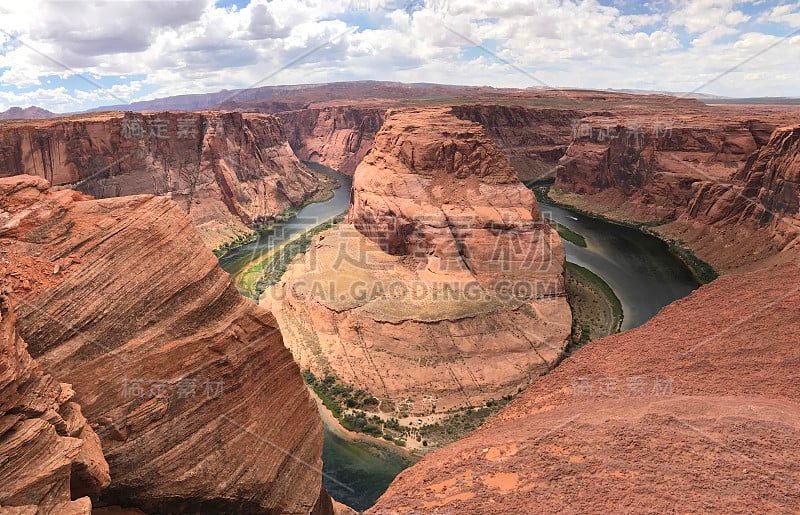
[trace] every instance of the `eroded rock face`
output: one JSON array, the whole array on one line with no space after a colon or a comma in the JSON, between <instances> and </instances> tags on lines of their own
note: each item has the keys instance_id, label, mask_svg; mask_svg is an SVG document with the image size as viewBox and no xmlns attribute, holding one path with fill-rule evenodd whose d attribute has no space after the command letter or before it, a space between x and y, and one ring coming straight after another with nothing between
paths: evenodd
<instances>
[{"instance_id":1,"label":"eroded rock face","mask_svg":"<svg viewBox=\"0 0 800 515\"><path fill-rule=\"evenodd\" d=\"M209 511L234 512L328 513L331 501L321 487L322 423L270 313L240 296L203 243L182 207L166 198L146 195L93 200L71 190L48 192L45 180L25 175L0 180L0 246L28 282L18 295L19 329L39 363L75 387L86 414L100 436L113 481L102 494L101 503L133 506L156 513Z\"/></svg>"},{"instance_id":2,"label":"eroded rock face","mask_svg":"<svg viewBox=\"0 0 800 515\"><path fill-rule=\"evenodd\" d=\"M689 244L698 256L724 271L750 265L780 252L797 238L796 144L796 130L789 128L775 129L777 123L788 116L780 113L768 116L767 121L759 122L732 113L729 121L721 122L714 113L666 119L648 118L634 126L621 124L619 118L589 118L576 128L573 142L561 159L555 186L555 198L617 219L662 223L655 230L667 238L681 240Z\"/></svg>"},{"instance_id":3,"label":"eroded rock face","mask_svg":"<svg viewBox=\"0 0 800 515\"><path fill-rule=\"evenodd\" d=\"M276 215L291 205L299 205L318 188L317 180L298 160L291 149L278 119L268 115L216 112L194 113L107 113L33 122L10 122L0 126L0 177L28 174L45 178L54 186L66 185L73 189L101 198L141 194L165 195L173 199L190 214L205 241L213 247L261 220Z\"/></svg>"},{"instance_id":4,"label":"eroded rock face","mask_svg":"<svg viewBox=\"0 0 800 515\"><path fill-rule=\"evenodd\" d=\"M615 193L628 214L644 220L675 219L676 211L685 208L693 194L692 183L714 179L727 179L759 147L758 134L753 134L745 122L722 126L709 119L679 121L663 118L654 118L632 125L615 118L586 118L574 128L573 142L561 160L555 183L556 188L584 195L593 195L608 191L609 198Z\"/></svg>"},{"instance_id":5,"label":"eroded rock face","mask_svg":"<svg viewBox=\"0 0 800 515\"><path fill-rule=\"evenodd\" d=\"M376 134L383 124L385 108L335 106L278 113L286 128L288 140L295 152L301 159L316 161L351 176L363 158L371 148Z\"/></svg>"},{"instance_id":6,"label":"eroded rock face","mask_svg":"<svg viewBox=\"0 0 800 515\"><path fill-rule=\"evenodd\" d=\"M796 305L800 300L799 267L798 260L743 275L726 275L668 307L641 328L591 342L527 390L481 428L456 443L431 453L399 476L369 513L510 513L522 511L580 513L634 511L672 511L676 505L687 512L795 511L798 505L800 430L800 348L795 341L800 328Z\"/></svg>"},{"instance_id":7,"label":"eroded rock face","mask_svg":"<svg viewBox=\"0 0 800 515\"><path fill-rule=\"evenodd\" d=\"M109 468L102 451L99 438L87 422L74 398L75 394L70 384L60 383L44 372L31 357L16 328L16 318L6 295L13 293L13 289L6 276L8 263L4 263L0 275L0 387L0 475L0 510L4 513L61 513L90 514L91 502L87 495L98 493L110 483Z\"/></svg>"},{"instance_id":8,"label":"eroded rock face","mask_svg":"<svg viewBox=\"0 0 800 515\"><path fill-rule=\"evenodd\" d=\"M397 110L389 113L372 149L356 171L348 222L320 235L304 258L290 266L282 283L261 298L275 313L287 344L300 365L321 376L329 372L342 381L414 414L477 405L515 392L559 359L570 331L571 316L564 294L564 251L557 233L541 221L533 194L522 185L503 154L491 142L480 125L453 117L449 108Z\"/></svg>"},{"instance_id":9,"label":"eroded rock face","mask_svg":"<svg viewBox=\"0 0 800 515\"><path fill-rule=\"evenodd\" d=\"M576 122L583 117L586 113L570 109L547 109L516 106L482 104L453 106L453 114L459 118L480 123L486 130L489 137L506 155L522 181L539 180L555 177L556 167L571 141L571 135Z\"/></svg>"},{"instance_id":10,"label":"eroded rock face","mask_svg":"<svg viewBox=\"0 0 800 515\"><path fill-rule=\"evenodd\" d=\"M730 184L707 181L694 186L694 194L686 210L670 230L710 252L722 246L728 246L733 239L751 255L766 256L800 246L800 214L798 208L800 199L800 126L776 128L766 145L750 156L742 170L737 173ZM708 224L717 228L717 235L702 235L702 228ZM755 244L760 244L762 248L752 248Z\"/></svg>"}]
</instances>

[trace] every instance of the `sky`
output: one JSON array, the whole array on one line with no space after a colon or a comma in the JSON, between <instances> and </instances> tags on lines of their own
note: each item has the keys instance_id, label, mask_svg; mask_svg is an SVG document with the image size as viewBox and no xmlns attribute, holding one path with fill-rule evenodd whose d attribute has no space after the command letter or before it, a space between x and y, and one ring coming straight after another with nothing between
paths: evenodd
<instances>
[{"instance_id":1,"label":"sky","mask_svg":"<svg viewBox=\"0 0 800 515\"><path fill-rule=\"evenodd\" d=\"M626 0L178 0L111 0L98 2L65 0L0 0L0 110L35 105L57 112L74 112L100 106L188 93L199 93L256 86L319 83L354 80L381 80L524 88L545 86L602 89L639 89L679 92L695 91L724 96L800 96L800 6L797 1L679 0L630 1Z\"/></svg>"}]
</instances>

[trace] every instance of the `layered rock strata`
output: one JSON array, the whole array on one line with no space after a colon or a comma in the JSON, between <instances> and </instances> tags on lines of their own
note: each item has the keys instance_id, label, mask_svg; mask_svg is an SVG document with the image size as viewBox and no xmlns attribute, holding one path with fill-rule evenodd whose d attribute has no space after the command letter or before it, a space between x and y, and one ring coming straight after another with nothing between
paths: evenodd
<instances>
[{"instance_id":1,"label":"layered rock strata","mask_svg":"<svg viewBox=\"0 0 800 515\"><path fill-rule=\"evenodd\" d=\"M289 146L280 121L273 116L224 112L163 112L159 113L107 113L58 118L53 120L29 122L6 122L0 126L0 177L28 174L45 178L54 186L65 186L101 198L141 194L163 195L173 199L191 216L204 239L212 247L278 214L290 206L297 206L318 189L318 180L298 160Z\"/></svg>"},{"instance_id":2,"label":"layered rock strata","mask_svg":"<svg viewBox=\"0 0 800 515\"><path fill-rule=\"evenodd\" d=\"M330 107L309 109L278 113L285 126L288 140L299 159L315 161L351 176L363 158L371 148L376 134L383 124L385 109L368 107L334 106Z\"/></svg>"},{"instance_id":3,"label":"layered rock strata","mask_svg":"<svg viewBox=\"0 0 800 515\"><path fill-rule=\"evenodd\" d=\"M478 124L453 117L448 107L390 111L371 151L355 172L352 203L347 222L317 237L308 253L289 267L282 283L261 298L275 312L286 342L301 367L321 376L332 374L342 382L367 391L381 400L381 407L391 406L414 414L479 405L517 391L560 359L570 330L571 316L564 294L564 251L557 233L542 222L533 194L519 182L516 172Z\"/></svg>"},{"instance_id":4,"label":"layered rock strata","mask_svg":"<svg viewBox=\"0 0 800 515\"><path fill-rule=\"evenodd\" d=\"M0 513L45 513L90 514L92 503L87 495L97 494L110 483L109 468L103 454L99 438L86 421L71 385L59 382L44 372L28 353L26 344L17 332L15 315L7 296L13 293L12 281L6 277L10 263L5 262L0 273L0 376L0 457Z\"/></svg>"},{"instance_id":5,"label":"layered rock strata","mask_svg":"<svg viewBox=\"0 0 800 515\"><path fill-rule=\"evenodd\" d=\"M662 121L651 119L633 126L619 124L617 119L593 119L578 127L574 140L561 160L554 188L556 199L614 218L659 224L654 230L669 239L682 240L691 246L701 258L724 270L747 266L774 255L794 242L797 236L796 144L797 129L792 127L777 128L771 123L746 120L721 123L706 116Z\"/></svg>"},{"instance_id":6,"label":"layered rock strata","mask_svg":"<svg viewBox=\"0 0 800 515\"><path fill-rule=\"evenodd\" d=\"M69 189L50 193L45 180L24 175L0 180L0 247L21 279L17 298L20 334L28 341L31 354L57 377L73 384L86 415L100 437L113 482L101 495L100 503L137 507L147 512L330 513L332 504L321 486L322 424L289 352L284 348L273 315L239 295L202 241L182 207L164 197L145 195L94 200Z\"/></svg>"}]
</instances>

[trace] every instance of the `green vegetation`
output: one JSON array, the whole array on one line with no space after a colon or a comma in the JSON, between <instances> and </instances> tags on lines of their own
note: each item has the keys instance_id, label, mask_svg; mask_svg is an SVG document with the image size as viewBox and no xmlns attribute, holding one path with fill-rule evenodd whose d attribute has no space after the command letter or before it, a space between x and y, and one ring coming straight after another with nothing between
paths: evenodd
<instances>
[{"instance_id":1,"label":"green vegetation","mask_svg":"<svg viewBox=\"0 0 800 515\"><path fill-rule=\"evenodd\" d=\"M508 395L499 400L488 401L484 407L468 408L453 414L434 424L426 424L418 429L418 434L423 440L423 447L431 446L436 447L443 446L458 440L465 434L478 428L491 416L507 405L512 399L512 395Z\"/></svg>"},{"instance_id":2,"label":"green vegetation","mask_svg":"<svg viewBox=\"0 0 800 515\"><path fill-rule=\"evenodd\" d=\"M309 229L281 246L265 258L242 273L238 286L242 290L247 292L251 298L257 299L268 286L278 283L289 265L297 255L304 253L308 250L314 237L321 232L330 228L344 218L340 216Z\"/></svg>"},{"instance_id":3,"label":"green vegetation","mask_svg":"<svg viewBox=\"0 0 800 515\"><path fill-rule=\"evenodd\" d=\"M331 199L334 195L333 190L340 187L339 182L332 178L322 174L316 174L320 184L318 191L299 206L290 206L275 217L270 219L265 223L261 224L250 232L238 234L229 241L220 245L212 251L217 258L223 257L230 251L245 245L256 241L260 235L273 229L276 223L282 223L288 221L295 216L305 207L310 204L315 203L324 202ZM314 171L318 169L314 166L310 166ZM309 161L304 163L308 165Z\"/></svg>"},{"instance_id":4,"label":"green vegetation","mask_svg":"<svg viewBox=\"0 0 800 515\"><path fill-rule=\"evenodd\" d=\"M551 226L555 228L558 233L563 239L572 243L577 246L585 248L588 247L585 238L580 234L572 230L568 227L552 220L547 221Z\"/></svg>"},{"instance_id":5,"label":"green vegetation","mask_svg":"<svg viewBox=\"0 0 800 515\"><path fill-rule=\"evenodd\" d=\"M211 251L218 258L225 256L229 251L242 246L253 242L257 240L259 235L259 231L249 231L251 232L238 234L228 242L223 243Z\"/></svg>"},{"instance_id":6,"label":"green vegetation","mask_svg":"<svg viewBox=\"0 0 800 515\"><path fill-rule=\"evenodd\" d=\"M501 409L513 398L510 394L499 400L487 402L485 406L474 408L469 408L446 415L442 420L434 424L427 424L420 426L403 426L396 417L387 418L379 416L377 412L383 413L385 407L391 407L394 413L394 404L386 400L381 401L363 390L354 390L352 386L339 384L335 376L328 374L323 378L317 378L309 369L303 372L304 380L320 399L325 406L345 429L383 439L401 447L407 446L407 442L412 439L421 443L425 447L438 447L454 441L483 424L486 419Z\"/></svg>"},{"instance_id":7,"label":"green vegetation","mask_svg":"<svg viewBox=\"0 0 800 515\"><path fill-rule=\"evenodd\" d=\"M526 184L535 194L537 201L564 208L584 215L611 223L640 230L663 241L668 245L670 252L683 262L692 273L699 283L704 284L712 281L719 276L718 272L708 263L697 257L688 247L685 242L668 239L651 228L666 224L673 220L667 220L644 222L635 222L612 219L597 213L590 212L552 199L549 194L552 181L544 181L540 182L532 182Z\"/></svg>"},{"instance_id":8,"label":"green vegetation","mask_svg":"<svg viewBox=\"0 0 800 515\"><path fill-rule=\"evenodd\" d=\"M677 241L668 241L670 251L676 256L689 268L696 280L702 284L705 284L714 280L719 276L718 272L708 263L698 258L683 242Z\"/></svg>"},{"instance_id":9,"label":"green vegetation","mask_svg":"<svg viewBox=\"0 0 800 515\"><path fill-rule=\"evenodd\" d=\"M340 384L334 375L329 374L322 378L318 378L309 370L303 371L303 377L305 381L320 398L325 406L330 410L337 419L341 420L345 409L359 408L363 410L375 409L379 404L378 399L363 390L355 390L350 386Z\"/></svg>"},{"instance_id":10,"label":"green vegetation","mask_svg":"<svg viewBox=\"0 0 800 515\"><path fill-rule=\"evenodd\" d=\"M211 251L218 259L224 256L230 251L256 241L260 235L273 229L274 224L286 222L296 215L304 206L290 206L274 218L265 223L260 225L253 230L245 233L239 233L230 240L220 245L216 248Z\"/></svg>"},{"instance_id":11,"label":"green vegetation","mask_svg":"<svg viewBox=\"0 0 800 515\"><path fill-rule=\"evenodd\" d=\"M567 262L566 267L566 271L567 275L575 278L579 281L589 285L593 289L602 294L611 307L613 320L612 323L613 332L619 332L623 318L623 312L621 302L611 287L599 276L587 269L571 262ZM573 339L574 343L581 344L585 343L591 339L590 329L587 322L576 318L573 321Z\"/></svg>"}]
</instances>

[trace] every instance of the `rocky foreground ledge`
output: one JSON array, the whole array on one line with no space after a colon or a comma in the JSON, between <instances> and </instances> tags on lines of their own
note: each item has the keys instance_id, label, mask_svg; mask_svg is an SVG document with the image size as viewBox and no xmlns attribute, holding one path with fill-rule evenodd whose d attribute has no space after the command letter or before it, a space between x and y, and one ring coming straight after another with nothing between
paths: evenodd
<instances>
[{"instance_id":1,"label":"rocky foreground ledge","mask_svg":"<svg viewBox=\"0 0 800 515\"><path fill-rule=\"evenodd\" d=\"M4 267L0 272L0 380L0 454L3 458L0 472L0 513L34 513L90 514L92 505L88 495L98 493L110 483L109 468L101 449L100 440L82 413L80 405L74 401L75 393L70 384L60 383L44 372L31 357L16 328L16 317L6 296L11 291Z\"/></svg>"},{"instance_id":2,"label":"rocky foreground ledge","mask_svg":"<svg viewBox=\"0 0 800 515\"><path fill-rule=\"evenodd\" d=\"M286 342L299 364L319 377L332 375L341 383L367 392L378 400L383 413L402 412L424 414L474 406L515 393L535 377L547 371L561 356L571 329L571 317L564 291L565 252L556 231L542 222L534 196L521 182L503 154L496 149L479 123L457 119L446 107L390 111L373 147L355 172L352 203L347 222L319 236L303 259L290 266L281 284L265 293L261 301L275 312Z\"/></svg>"},{"instance_id":3,"label":"rocky foreground ledge","mask_svg":"<svg viewBox=\"0 0 800 515\"><path fill-rule=\"evenodd\" d=\"M15 336L13 319L3 310L4 363L10 361L12 369L0 369L4 387L19 388L17 396L3 396L0 449L24 436L38 454L24 454L26 462L13 469L14 483L1 482L0 504L14 506L40 503L43 508L107 485L108 478L92 471L89 458L98 453L95 434L99 436L112 481L100 494L98 504L132 505L150 513L213 512L331 513L331 502L321 485L323 428L315 407L270 313L240 296L198 235L183 208L165 197L141 196L95 200L70 190L50 192L46 181L29 175L0 179L0 259L7 270L10 296L17 306L17 330L42 368L72 386L92 429L81 429L80 411L70 400L69 390L34 369ZM102 455L94 459L95 469L102 472ZM28 428L22 433L7 430L18 426ZM23 490L34 494L29 498L14 493ZM72 495L68 489L72 469Z\"/></svg>"},{"instance_id":4,"label":"rocky foreground ledge","mask_svg":"<svg viewBox=\"0 0 800 515\"><path fill-rule=\"evenodd\" d=\"M432 453L399 476L369 513L464 513L500 514L524 511L580 513L603 511L618 512L746 513L750 512L795 513L800 503L800 415L800 318L796 315L800 297L800 255L784 254L782 264L741 275L726 275L667 308L641 328L590 343L548 375L540 379L482 427L456 443Z\"/></svg>"}]
</instances>

